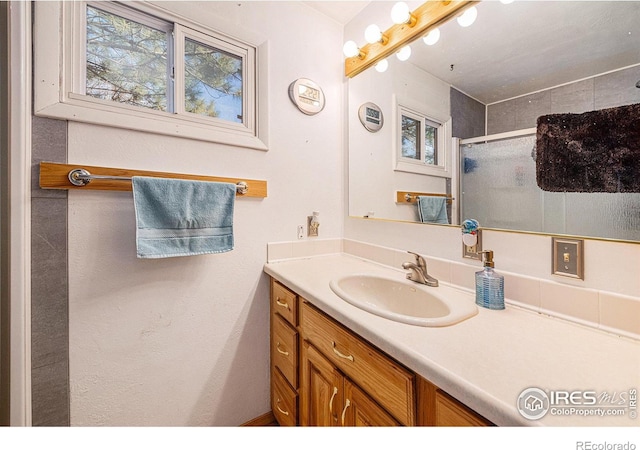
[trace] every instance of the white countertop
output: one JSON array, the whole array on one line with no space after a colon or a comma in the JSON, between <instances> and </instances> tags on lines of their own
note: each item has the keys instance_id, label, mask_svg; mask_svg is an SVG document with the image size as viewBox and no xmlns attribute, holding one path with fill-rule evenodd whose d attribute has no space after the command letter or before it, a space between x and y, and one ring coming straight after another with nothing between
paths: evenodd
<instances>
[{"instance_id":1,"label":"white countertop","mask_svg":"<svg viewBox=\"0 0 640 450\"><path fill-rule=\"evenodd\" d=\"M264 271L346 326L408 367L496 424L503 426L533 425L576 426L640 426L640 418L632 419L630 410L619 416L581 416L571 413L564 415L548 413L541 419L534 421L523 418L517 409L517 399L523 390L534 386L545 391L595 391L597 396L607 394L619 401L621 391L626 400L622 406L629 407L629 389L640 390L640 342L519 308L508 304L505 310L495 311L480 308L478 315L452 326L433 328L398 323L361 310L342 300L330 289L329 282L334 278L355 273L379 274L404 279L404 272L346 254L333 254L299 259L267 263Z\"/></svg>"}]
</instances>

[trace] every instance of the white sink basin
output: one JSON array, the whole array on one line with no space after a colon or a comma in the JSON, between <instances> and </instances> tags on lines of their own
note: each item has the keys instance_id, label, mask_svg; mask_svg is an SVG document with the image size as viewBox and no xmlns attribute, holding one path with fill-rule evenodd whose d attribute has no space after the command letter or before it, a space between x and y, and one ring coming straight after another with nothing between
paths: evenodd
<instances>
[{"instance_id":1,"label":"white sink basin","mask_svg":"<svg viewBox=\"0 0 640 450\"><path fill-rule=\"evenodd\" d=\"M330 286L334 293L347 302L363 310L391 320L408 324L429 327L439 327L452 325L476 315L478 311L472 294L448 286L428 287L411 281L364 274L354 274L335 279L330 282Z\"/></svg>"}]
</instances>

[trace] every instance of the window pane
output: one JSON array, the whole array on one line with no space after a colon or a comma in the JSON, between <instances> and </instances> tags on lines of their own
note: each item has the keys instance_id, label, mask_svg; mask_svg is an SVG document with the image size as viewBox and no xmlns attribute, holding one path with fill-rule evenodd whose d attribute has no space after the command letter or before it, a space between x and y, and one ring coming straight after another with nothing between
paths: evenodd
<instances>
[{"instance_id":1,"label":"window pane","mask_svg":"<svg viewBox=\"0 0 640 450\"><path fill-rule=\"evenodd\" d=\"M420 148L419 137L420 123L418 120L402 115L402 156L408 158L420 160Z\"/></svg>"},{"instance_id":2,"label":"window pane","mask_svg":"<svg viewBox=\"0 0 640 450\"><path fill-rule=\"evenodd\" d=\"M94 97L163 111L167 109L167 33L116 15L88 6L87 9L86 94Z\"/></svg>"},{"instance_id":3,"label":"window pane","mask_svg":"<svg viewBox=\"0 0 640 450\"><path fill-rule=\"evenodd\" d=\"M437 128L432 126L427 123L425 126L425 158L424 160L425 164L437 165Z\"/></svg>"},{"instance_id":4,"label":"window pane","mask_svg":"<svg viewBox=\"0 0 640 450\"><path fill-rule=\"evenodd\" d=\"M242 58L186 38L185 43L185 110L192 113L214 117L233 122L243 123L243 88Z\"/></svg>"}]
</instances>

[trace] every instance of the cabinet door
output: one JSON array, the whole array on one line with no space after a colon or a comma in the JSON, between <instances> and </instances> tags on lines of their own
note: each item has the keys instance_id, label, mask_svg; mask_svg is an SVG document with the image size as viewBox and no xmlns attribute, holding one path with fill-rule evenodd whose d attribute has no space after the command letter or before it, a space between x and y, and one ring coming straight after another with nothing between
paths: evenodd
<instances>
[{"instance_id":1,"label":"cabinet door","mask_svg":"<svg viewBox=\"0 0 640 450\"><path fill-rule=\"evenodd\" d=\"M297 425L297 406L298 396L295 390L292 389L282 374L277 368L272 371L271 392L271 405L274 416L280 426L293 426Z\"/></svg>"},{"instance_id":2,"label":"cabinet door","mask_svg":"<svg viewBox=\"0 0 640 450\"><path fill-rule=\"evenodd\" d=\"M397 426L401 424L397 421L362 390L348 379L344 380L344 401L340 419L342 426Z\"/></svg>"},{"instance_id":3,"label":"cabinet door","mask_svg":"<svg viewBox=\"0 0 640 450\"><path fill-rule=\"evenodd\" d=\"M327 361L315 348L305 341L302 346L301 369L302 378L300 383L301 389L300 421L302 426L340 426L339 415L341 411L343 388L342 390L343 377L332 364Z\"/></svg>"},{"instance_id":4,"label":"cabinet door","mask_svg":"<svg viewBox=\"0 0 640 450\"><path fill-rule=\"evenodd\" d=\"M435 414L436 426L461 426L465 427L472 426L492 426L490 422L450 396L441 390L437 390L435 394Z\"/></svg>"}]
</instances>

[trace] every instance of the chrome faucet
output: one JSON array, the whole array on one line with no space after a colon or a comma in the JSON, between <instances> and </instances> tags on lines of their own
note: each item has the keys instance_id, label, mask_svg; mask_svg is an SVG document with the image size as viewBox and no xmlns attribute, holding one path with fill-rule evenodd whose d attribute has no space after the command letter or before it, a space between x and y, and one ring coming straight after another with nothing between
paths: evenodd
<instances>
[{"instance_id":1,"label":"chrome faucet","mask_svg":"<svg viewBox=\"0 0 640 450\"><path fill-rule=\"evenodd\" d=\"M415 256L415 262L406 262L401 265L405 269L412 271L406 275L406 278L412 281L429 286L433 287L437 287L439 285L438 280L429 275L427 272L426 262L422 256L413 252L409 251L407 252Z\"/></svg>"}]
</instances>

